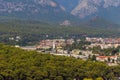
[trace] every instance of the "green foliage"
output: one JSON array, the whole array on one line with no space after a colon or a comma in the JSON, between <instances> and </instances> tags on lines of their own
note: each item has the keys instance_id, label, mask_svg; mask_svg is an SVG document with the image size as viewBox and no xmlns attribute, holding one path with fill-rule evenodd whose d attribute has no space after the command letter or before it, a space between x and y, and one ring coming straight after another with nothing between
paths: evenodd
<instances>
[{"instance_id":1,"label":"green foliage","mask_svg":"<svg viewBox=\"0 0 120 80\"><path fill-rule=\"evenodd\" d=\"M91 43L84 40L83 40L79 42L75 41L72 45L67 45L63 48L67 50L67 49L74 50L72 49L77 49L86 50L85 45L90 45Z\"/></svg>"},{"instance_id":2,"label":"green foliage","mask_svg":"<svg viewBox=\"0 0 120 80\"><path fill-rule=\"evenodd\" d=\"M3 80L71 80L79 78L81 80L83 80L85 78L88 80L90 79L87 78L91 78L90 80L95 79L99 80L102 79L97 77L105 77L107 80L110 79L114 80L116 78L114 77L120 76L120 66L114 67L108 67L106 64L99 62L84 61L79 59L76 59L71 57L57 56L48 54L40 53L33 51L28 51L22 50L18 48L11 47L6 45L0 44L0 79ZM119 75L116 75L117 74Z\"/></svg>"},{"instance_id":3,"label":"green foliage","mask_svg":"<svg viewBox=\"0 0 120 80\"><path fill-rule=\"evenodd\" d=\"M104 79L100 77L95 80L102 80Z\"/></svg>"},{"instance_id":4,"label":"green foliage","mask_svg":"<svg viewBox=\"0 0 120 80\"><path fill-rule=\"evenodd\" d=\"M89 48L89 50L92 50L94 54L99 54L103 56L103 55L106 56L114 55L119 54L119 47L115 48L113 48L101 49L100 46L96 46L98 47Z\"/></svg>"},{"instance_id":5,"label":"green foliage","mask_svg":"<svg viewBox=\"0 0 120 80\"><path fill-rule=\"evenodd\" d=\"M88 78L83 79L86 80L92 80L94 79Z\"/></svg>"},{"instance_id":6,"label":"green foliage","mask_svg":"<svg viewBox=\"0 0 120 80\"><path fill-rule=\"evenodd\" d=\"M3 42L11 44L16 44L23 45L30 44L32 41L32 43L40 40L43 39L50 38L48 39L55 38L62 38L60 37L66 38L70 38L74 37L79 38L83 35L102 37L109 36L115 37L113 36L119 36L120 31L119 33L118 29L110 28L111 29L106 28L105 30L105 28L101 28L89 27L85 25L75 26L60 26L55 24L51 24L43 23L38 21L22 20L11 20L0 22L0 41ZM22 39L18 42L9 40L9 37L14 37L17 36L21 36ZM47 37L45 36L48 35Z\"/></svg>"}]
</instances>

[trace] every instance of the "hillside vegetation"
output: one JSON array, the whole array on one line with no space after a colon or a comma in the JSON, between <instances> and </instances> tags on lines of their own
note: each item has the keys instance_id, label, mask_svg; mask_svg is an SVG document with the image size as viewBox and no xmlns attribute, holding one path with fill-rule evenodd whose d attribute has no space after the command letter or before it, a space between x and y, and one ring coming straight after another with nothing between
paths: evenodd
<instances>
[{"instance_id":1,"label":"hillside vegetation","mask_svg":"<svg viewBox=\"0 0 120 80\"><path fill-rule=\"evenodd\" d=\"M84 61L79 59L71 58L73 57L56 56L48 54L40 53L33 51L25 51L18 48L16 48L8 46L1 44L0 45L0 80L73 80L74 78L82 80L85 78L90 78L96 80L102 80L100 77L108 79L116 80L116 77L120 76L120 66L113 67L109 67L105 64L104 63L88 61Z\"/></svg>"},{"instance_id":2,"label":"hillside vegetation","mask_svg":"<svg viewBox=\"0 0 120 80\"><path fill-rule=\"evenodd\" d=\"M60 26L55 24L51 24L43 23L38 21L22 20L11 20L6 21L1 21L0 24L0 41L2 41L8 43L12 43L7 39L10 37L20 36L22 38L19 44L27 44L31 42L35 42L41 40L41 39L52 38L62 38L60 37L67 38L79 38L84 35L90 36L105 37L115 37L120 36L120 33L118 28L114 28L116 29L109 27L111 28L107 28L103 27L104 28L96 27L92 27L84 24L84 25L82 24L78 26ZM47 34L47 38L46 36Z\"/></svg>"}]
</instances>

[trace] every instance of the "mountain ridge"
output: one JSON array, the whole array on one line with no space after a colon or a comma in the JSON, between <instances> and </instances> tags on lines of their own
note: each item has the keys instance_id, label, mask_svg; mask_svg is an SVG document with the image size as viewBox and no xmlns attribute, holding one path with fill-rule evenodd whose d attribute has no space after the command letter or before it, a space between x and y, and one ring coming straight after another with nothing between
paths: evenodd
<instances>
[{"instance_id":1,"label":"mountain ridge","mask_svg":"<svg viewBox=\"0 0 120 80\"><path fill-rule=\"evenodd\" d=\"M78 4L71 12L72 15L77 16L82 19L89 17L92 17L90 18L97 16L104 18L107 20L112 21L116 23L120 24L120 21L117 20L120 20L120 14L119 16L120 6L120 0L113 0L115 1L111 0L98 0L100 1L94 0L79 0L79 3Z\"/></svg>"},{"instance_id":2,"label":"mountain ridge","mask_svg":"<svg viewBox=\"0 0 120 80\"><path fill-rule=\"evenodd\" d=\"M66 19L68 19L73 15L68 14L65 10L63 6L57 3L56 1L52 0L20 0L22 1L14 0L0 0L0 16L17 17L21 18L34 19L46 21L52 21L53 19L53 22L58 21L58 22L62 21Z\"/></svg>"},{"instance_id":3,"label":"mountain ridge","mask_svg":"<svg viewBox=\"0 0 120 80\"><path fill-rule=\"evenodd\" d=\"M42 20L40 21L45 22L59 23L59 24L67 20L71 22L74 22L79 23L79 22L91 20L92 18L97 17L97 16L114 23L120 24L120 14L119 16L120 8L120 1L118 0L98 0L100 1L92 0L19 0L0 0L0 16L11 17L13 17L25 19Z\"/></svg>"}]
</instances>

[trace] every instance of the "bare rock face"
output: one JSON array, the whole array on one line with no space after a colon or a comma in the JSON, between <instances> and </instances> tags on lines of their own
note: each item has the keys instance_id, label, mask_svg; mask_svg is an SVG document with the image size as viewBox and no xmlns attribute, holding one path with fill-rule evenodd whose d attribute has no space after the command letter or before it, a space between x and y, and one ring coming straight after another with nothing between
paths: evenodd
<instances>
[{"instance_id":1,"label":"bare rock face","mask_svg":"<svg viewBox=\"0 0 120 80\"><path fill-rule=\"evenodd\" d=\"M64 7L56 2L55 0L0 0L0 16L20 18L31 19L39 20L44 21L42 20L50 22L53 21L53 22L56 21L56 22L59 21L64 20L64 15L66 16L67 14Z\"/></svg>"},{"instance_id":2,"label":"bare rock face","mask_svg":"<svg viewBox=\"0 0 120 80\"><path fill-rule=\"evenodd\" d=\"M37 4L41 4L40 5L44 6L48 5L52 7L57 7L58 6L57 3L51 0L35 0L33 1Z\"/></svg>"},{"instance_id":3,"label":"bare rock face","mask_svg":"<svg viewBox=\"0 0 120 80\"><path fill-rule=\"evenodd\" d=\"M71 12L72 15L79 16L80 18L84 18L85 17L96 13L100 11L100 9L107 9L111 7L117 7L115 8L120 7L120 0L79 0L79 3L78 4Z\"/></svg>"},{"instance_id":4,"label":"bare rock face","mask_svg":"<svg viewBox=\"0 0 120 80\"><path fill-rule=\"evenodd\" d=\"M37 18L37 20L40 19L42 21L48 21L48 22L53 20L54 23L54 21L59 23L64 21L67 20L73 21L73 22L78 20L82 21L87 19L88 20L92 18L97 17L105 18L106 20L110 20L117 23L120 23L120 0L0 0L0 16L20 18L35 19ZM67 22L64 23L67 24Z\"/></svg>"},{"instance_id":5,"label":"bare rock face","mask_svg":"<svg viewBox=\"0 0 120 80\"><path fill-rule=\"evenodd\" d=\"M31 12L40 12L40 7L46 7L47 6L57 8L55 7L59 7L61 10L60 6L61 5L59 5L55 2L52 0L0 0L0 12L9 12L9 13L13 12L22 11L29 10L30 8Z\"/></svg>"}]
</instances>

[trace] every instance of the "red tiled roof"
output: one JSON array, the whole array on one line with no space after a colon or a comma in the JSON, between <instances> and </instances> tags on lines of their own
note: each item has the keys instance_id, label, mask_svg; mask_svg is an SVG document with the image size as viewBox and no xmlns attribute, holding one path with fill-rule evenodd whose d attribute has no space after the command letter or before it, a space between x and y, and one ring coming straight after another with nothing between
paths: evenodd
<instances>
[{"instance_id":1,"label":"red tiled roof","mask_svg":"<svg viewBox=\"0 0 120 80\"><path fill-rule=\"evenodd\" d=\"M115 58L117 56L96 56L99 58Z\"/></svg>"}]
</instances>

